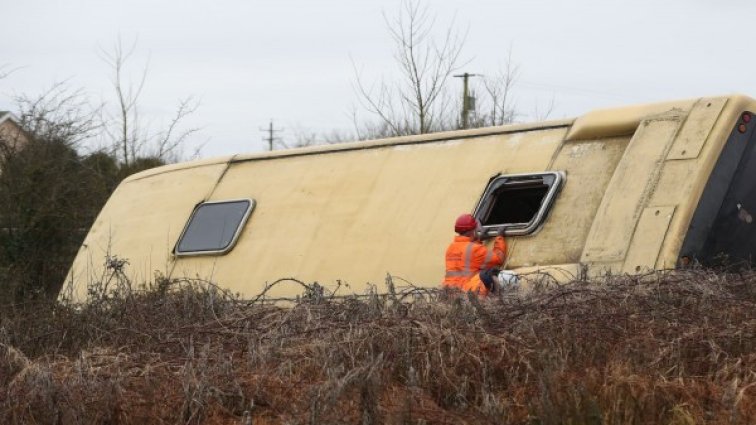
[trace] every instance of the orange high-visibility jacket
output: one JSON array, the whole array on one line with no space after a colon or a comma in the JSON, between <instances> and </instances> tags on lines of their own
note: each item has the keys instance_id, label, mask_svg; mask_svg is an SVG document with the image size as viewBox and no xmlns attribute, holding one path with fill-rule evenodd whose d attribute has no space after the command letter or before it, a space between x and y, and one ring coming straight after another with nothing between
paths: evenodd
<instances>
[{"instance_id":1,"label":"orange high-visibility jacket","mask_svg":"<svg viewBox=\"0 0 756 425\"><path fill-rule=\"evenodd\" d=\"M495 238L492 250L488 250L481 242L472 240L472 238L464 236L456 236L447 249L446 254L446 272L445 279L443 283L444 287L464 289L466 283L480 272L480 270L500 266L504 263L506 257L507 249L506 241L503 237L499 236Z\"/></svg>"},{"instance_id":2,"label":"orange high-visibility jacket","mask_svg":"<svg viewBox=\"0 0 756 425\"><path fill-rule=\"evenodd\" d=\"M489 293L489 291L480 277L480 273L476 274L466 282L465 282L461 288L463 292L472 292L477 294L482 297L486 297Z\"/></svg>"}]
</instances>

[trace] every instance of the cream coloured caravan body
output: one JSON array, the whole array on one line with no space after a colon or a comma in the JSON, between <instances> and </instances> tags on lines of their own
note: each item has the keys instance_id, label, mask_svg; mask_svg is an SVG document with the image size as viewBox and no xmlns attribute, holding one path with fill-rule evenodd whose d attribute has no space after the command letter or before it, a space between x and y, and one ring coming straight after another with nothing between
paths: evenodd
<instances>
[{"instance_id":1,"label":"cream coloured caravan body","mask_svg":"<svg viewBox=\"0 0 756 425\"><path fill-rule=\"evenodd\" d=\"M135 282L149 282L156 272L172 277L200 277L248 297L258 294L267 283L286 276L330 286L338 280L349 284L352 292L362 292L368 283L381 284L388 272L421 286L437 287L444 276L444 251L453 236L453 220L461 213L474 211L492 176L560 171L565 179L540 227L533 234L509 237L510 257L507 267L522 272L545 268L567 276L584 264L596 271L630 272L675 267L683 257L710 255L729 241L712 240L712 229L731 224L723 205L732 201L736 172L749 155L750 140L755 123L743 122L744 112L756 110L756 103L747 97L733 96L698 99L597 111L572 120L496 127L221 158L164 166L131 176L119 186L96 219L68 274L77 299L85 297L87 285L101 277L106 257L126 259L125 273ZM176 245L195 208L202 202L251 199L255 204L232 249L215 255L176 255ZM738 201L737 218L746 226L747 211L755 201ZM278 287L276 295L299 294L301 287Z\"/></svg>"}]
</instances>

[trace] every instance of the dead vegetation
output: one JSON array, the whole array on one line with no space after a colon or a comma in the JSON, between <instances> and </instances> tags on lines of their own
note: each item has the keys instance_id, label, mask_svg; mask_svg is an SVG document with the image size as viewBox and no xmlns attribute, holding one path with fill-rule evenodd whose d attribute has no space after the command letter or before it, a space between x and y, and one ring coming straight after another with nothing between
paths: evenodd
<instances>
[{"instance_id":1,"label":"dead vegetation","mask_svg":"<svg viewBox=\"0 0 756 425\"><path fill-rule=\"evenodd\" d=\"M315 285L308 285L302 298L286 307L273 306L260 299L246 303L201 282L163 281L144 291L93 292L89 305L17 305L6 308L0 322L0 422L8 424L342 424L457 424L462 423L573 424L756 424L756 273L724 274L696 271L635 277L608 277L600 281L576 281L561 286L545 281L529 294L509 293L487 301L429 291L395 289L390 278L387 296L333 298Z\"/></svg>"}]
</instances>

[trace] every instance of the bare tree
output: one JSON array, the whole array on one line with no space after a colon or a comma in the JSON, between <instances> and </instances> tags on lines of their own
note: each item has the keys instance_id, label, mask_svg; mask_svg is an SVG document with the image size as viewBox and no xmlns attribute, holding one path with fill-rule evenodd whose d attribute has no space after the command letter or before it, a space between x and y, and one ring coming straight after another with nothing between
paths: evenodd
<instances>
[{"instance_id":1,"label":"bare tree","mask_svg":"<svg viewBox=\"0 0 756 425\"><path fill-rule=\"evenodd\" d=\"M120 36L117 42L113 47L112 51L100 50L100 56L113 71L112 82L119 108L117 114L111 114L104 110L103 127L106 133L112 141L114 150L124 165L128 166L136 155L136 151L141 150L145 141L140 133L141 129L137 105L146 80L148 68L146 64L136 85L132 82L124 83L124 67L136 48L136 41L128 50L124 50Z\"/></svg>"},{"instance_id":2,"label":"bare tree","mask_svg":"<svg viewBox=\"0 0 756 425\"><path fill-rule=\"evenodd\" d=\"M104 56L114 68L114 84L119 112L109 115L102 105L93 106L83 91L69 88L66 82L57 83L39 96L20 95L16 98L20 130L0 132L0 247L0 280L4 283L0 291L0 302L55 297L88 228L117 183L128 174L163 164L196 129L183 130L182 121L198 107L191 97L180 102L169 124L164 130L153 132L140 121L139 100L147 74L145 67L137 84L125 83L124 67L134 48L125 50L119 42L111 54ZM78 152L85 142L102 136L103 130L116 151L96 152L83 156ZM5 73L7 67L0 67L0 79Z\"/></svg>"},{"instance_id":3,"label":"bare tree","mask_svg":"<svg viewBox=\"0 0 756 425\"><path fill-rule=\"evenodd\" d=\"M9 133L0 131L0 234L0 279L3 283L0 293L0 301L16 301L40 297L55 297L86 232L115 185L116 165L112 165L113 172L106 176L93 167L91 156L83 157L76 151L86 141L96 136L99 128L99 112L97 107L92 107L81 90L70 89L65 83L57 83L39 96L20 95L16 99L21 131ZM105 159L112 161L106 154Z\"/></svg>"},{"instance_id":4,"label":"bare tree","mask_svg":"<svg viewBox=\"0 0 756 425\"><path fill-rule=\"evenodd\" d=\"M556 107L555 97L552 95L549 101L545 106L540 106L537 102L534 107L533 112L533 121L543 121L549 118L553 112Z\"/></svg>"},{"instance_id":5,"label":"bare tree","mask_svg":"<svg viewBox=\"0 0 756 425\"><path fill-rule=\"evenodd\" d=\"M285 148L297 148L306 147L324 144L336 144L350 142L356 140L353 134L349 132L335 129L325 132L317 132L300 126L294 129L294 142L282 143Z\"/></svg>"},{"instance_id":6,"label":"bare tree","mask_svg":"<svg viewBox=\"0 0 756 425\"><path fill-rule=\"evenodd\" d=\"M513 89L519 76L519 67L513 62L510 48L503 67L497 73L488 75L475 74L482 77L481 97L477 103L483 112L472 111L468 125L464 125L460 119L461 105L457 102L459 98L456 87L450 87L451 77L467 63L461 56L466 36L457 30L453 21L443 32L436 31L436 20L427 7L421 5L420 0L403 0L399 12L394 16L384 15L384 20L394 46L393 57L399 74L392 77L383 77L370 84L366 83L361 71L354 62L354 87L360 108L373 118L364 121L355 106L351 113L353 132L335 131L328 133L299 132L294 143L279 143L284 148L307 146L319 143L339 143L350 140L362 140L424 133L453 129L507 124L514 122L517 115L513 93Z\"/></svg>"},{"instance_id":7,"label":"bare tree","mask_svg":"<svg viewBox=\"0 0 756 425\"><path fill-rule=\"evenodd\" d=\"M58 140L64 142L67 146L76 147L84 141L93 138L101 128L98 118L102 106L92 106L82 89L71 89L66 82L58 82L48 89L42 94L37 96L21 95L17 96L15 100L18 106L20 125L30 137L48 140Z\"/></svg>"},{"instance_id":8,"label":"bare tree","mask_svg":"<svg viewBox=\"0 0 756 425\"><path fill-rule=\"evenodd\" d=\"M153 132L149 129L149 123L143 122L138 105L148 76L148 64L143 67L137 80L131 80L127 77L126 67L136 48L136 41L129 47L125 49L120 37L111 50L100 49L100 57L113 70L112 83L118 106L115 113L103 110L102 120L104 132L111 143L115 155L128 169L138 158L148 156L163 161L175 159L178 150L191 135L200 130L196 127L184 128L183 124L186 118L197 110L199 103L191 96L181 99L170 122L164 130Z\"/></svg>"},{"instance_id":9,"label":"bare tree","mask_svg":"<svg viewBox=\"0 0 756 425\"><path fill-rule=\"evenodd\" d=\"M450 122L457 122L451 116L451 97L447 91L447 83L453 73L464 65L460 55L466 38L456 30L453 22L440 38L434 37L435 18L430 15L427 7L421 7L420 2L415 0L406 0L402 2L400 13L391 18L383 16L395 46L394 59L399 68L399 77L397 81L382 79L377 83L369 86L365 84L359 71L355 65L355 89L361 104L369 113L377 118L379 124L374 124L368 133L372 135L379 128L387 136L426 133L442 129ZM360 137L366 131L357 127L356 131Z\"/></svg>"},{"instance_id":10,"label":"bare tree","mask_svg":"<svg viewBox=\"0 0 756 425\"><path fill-rule=\"evenodd\" d=\"M199 102L191 95L180 100L166 129L155 134L155 147L154 156L159 159L164 160L173 160L179 152L179 150L185 143L189 137L200 130L198 127L185 128L181 128L184 119L194 113L199 108ZM194 154L196 156L200 147L198 147Z\"/></svg>"},{"instance_id":11,"label":"bare tree","mask_svg":"<svg viewBox=\"0 0 756 425\"><path fill-rule=\"evenodd\" d=\"M483 104L487 106L488 112L482 115L480 121L481 125L488 125L492 126L508 124L514 122L516 117L516 109L512 91L519 74L519 67L513 64L510 50L506 63L502 69L492 76L484 76L482 81L485 93L488 95Z\"/></svg>"}]
</instances>

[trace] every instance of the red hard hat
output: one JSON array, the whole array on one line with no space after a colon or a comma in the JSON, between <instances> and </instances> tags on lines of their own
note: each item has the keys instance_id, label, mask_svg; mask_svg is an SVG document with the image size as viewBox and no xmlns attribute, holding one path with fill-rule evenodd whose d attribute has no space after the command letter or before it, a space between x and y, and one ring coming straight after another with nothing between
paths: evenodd
<instances>
[{"instance_id":1,"label":"red hard hat","mask_svg":"<svg viewBox=\"0 0 756 425\"><path fill-rule=\"evenodd\" d=\"M462 214L456 219L455 226L455 232L460 233L464 233L476 229L478 225L478 221L470 214Z\"/></svg>"}]
</instances>

